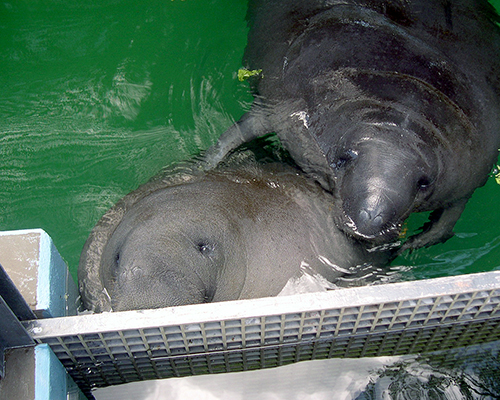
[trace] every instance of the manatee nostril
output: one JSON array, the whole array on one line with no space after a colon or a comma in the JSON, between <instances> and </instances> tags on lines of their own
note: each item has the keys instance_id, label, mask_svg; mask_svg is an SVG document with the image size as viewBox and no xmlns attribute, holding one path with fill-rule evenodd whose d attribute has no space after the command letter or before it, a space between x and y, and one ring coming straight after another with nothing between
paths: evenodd
<instances>
[{"instance_id":1,"label":"manatee nostril","mask_svg":"<svg viewBox=\"0 0 500 400\"><path fill-rule=\"evenodd\" d=\"M360 222L365 222L372 218L370 218L370 214L366 210L362 209L359 213L359 218Z\"/></svg>"},{"instance_id":2,"label":"manatee nostril","mask_svg":"<svg viewBox=\"0 0 500 400\"><path fill-rule=\"evenodd\" d=\"M374 225L378 226L382 226L383 223L383 219L381 215L377 215L374 219L373 217L373 221L372 221Z\"/></svg>"},{"instance_id":3,"label":"manatee nostril","mask_svg":"<svg viewBox=\"0 0 500 400\"><path fill-rule=\"evenodd\" d=\"M350 162L356 159L358 155L358 152L354 150L350 149L341 154L335 161L334 161L329 164L336 169L340 169Z\"/></svg>"},{"instance_id":4,"label":"manatee nostril","mask_svg":"<svg viewBox=\"0 0 500 400\"><path fill-rule=\"evenodd\" d=\"M373 210L361 209L358 215L359 215L359 221L360 225L367 226L369 226L375 229L379 228L383 225L384 221L382 216L378 212Z\"/></svg>"}]
</instances>

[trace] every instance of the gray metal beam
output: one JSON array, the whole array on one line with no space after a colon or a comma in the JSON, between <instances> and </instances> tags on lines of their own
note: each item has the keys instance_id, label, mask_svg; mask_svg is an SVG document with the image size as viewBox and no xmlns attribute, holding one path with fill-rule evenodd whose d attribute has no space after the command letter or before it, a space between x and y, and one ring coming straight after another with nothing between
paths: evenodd
<instances>
[{"instance_id":1,"label":"gray metal beam","mask_svg":"<svg viewBox=\"0 0 500 400\"><path fill-rule=\"evenodd\" d=\"M6 349L18 347L33 346L35 343L31 337L26 331L19 320L30 320L35 318L35 316L14 284L0 264L0 376L4 378L4 357Z\"/></svg>"},{"instance_id":2,"label":"gray metal beam","mask_svg":"<svg viewBox=\"0 0 500 400\"><path fill-rule=\"evenodd\" d=\"M0 376L4 377L4 354L6 349L29 346L34 346L35 342L26 331L21 323L0 295Z\"/></svg>"},{"instance_id":3,"label":"gray metal beam","mask_svg":"<svg viewBox=\"0 0 500 400\"><path fill-rule=\"evenodd\" d=\"M17 317L20 321L27 320L31 320L36 318L34 313L30 308L25 300L2 266L0 264L0 295L8 306Z\"/></svg>"}]
</instances>

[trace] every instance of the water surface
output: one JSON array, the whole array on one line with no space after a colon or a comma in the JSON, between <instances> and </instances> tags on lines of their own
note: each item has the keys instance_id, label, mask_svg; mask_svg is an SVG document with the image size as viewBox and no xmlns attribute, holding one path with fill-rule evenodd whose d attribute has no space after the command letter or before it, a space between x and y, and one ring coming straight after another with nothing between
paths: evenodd
<instances>
[{"instance_id":1,"label":"water surface","mask_svg":"<svg viewBox=\"0 0 500 400\"><path fill-rule=\"evenodd\" d=\"M7 2L0 5L0 204L0 230L43 228L50 235L75 276L80 251L92 227L104 212L121 197L146 181L164 166L189 158L211 145L225 128L242 114L251 100L247 86L236 79L246 41L246 1L217 0L155 1L144 2L107 0L84 2L73 0L40 2L22 1Z\"/></svg>"}]
</instances>

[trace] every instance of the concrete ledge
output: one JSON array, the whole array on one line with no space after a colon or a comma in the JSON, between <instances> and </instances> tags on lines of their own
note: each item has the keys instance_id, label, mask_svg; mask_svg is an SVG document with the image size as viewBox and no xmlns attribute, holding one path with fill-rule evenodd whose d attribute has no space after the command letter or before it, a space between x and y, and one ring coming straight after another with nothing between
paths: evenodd
<instances>
[{"instance_id":1,"label":"concrete ledge","mask_svg":"<svg viewBox=\"0 0 500 400\"><path fill-rule=\"evenodd\" d=\"M0 232L0 262L30 307L38 318L59 317L76 315L79 304L79 296L77 287L68 270L67 266L58 252L50 236L44 231L40 229L32 229L30 230L21 230Z\"/></svg>"}]
</instances>

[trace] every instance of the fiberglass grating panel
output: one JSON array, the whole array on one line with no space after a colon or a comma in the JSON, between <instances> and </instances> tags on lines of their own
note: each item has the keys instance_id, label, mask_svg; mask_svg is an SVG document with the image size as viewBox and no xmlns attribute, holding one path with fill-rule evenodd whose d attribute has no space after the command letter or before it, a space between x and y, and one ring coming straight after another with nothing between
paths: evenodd
<instances>
[{"instance_id":1,"label":"fiberglass grating panel","mask_svg":"<svg viewBox=\"0 0 500 400\"><path fill-rule=\"evenodd\" d=\"M377 287L371 287L341 290L322 294L292 296L285 298L239 301L236 314L232 302L137 312L111 313L102 318L98 315L93 315L26 322L27 326L37 343L48 343L74 379L87 394L92 387L147 379L249 370L278 366L305 360L339 357L357 357L391 355L425 352L495 340L500 337L500 272L453 278L440 278L438 288L444 293L430 293L433 286L424 281L386 285L392 289L383 295L377 293ZM475 289L475 279L479 280L484 288ZM124 316L134 323L123 323ZM304 306L298 299L308 299ZM446 282L454 282L447 290ZM135 322L145 318L147 322ZM78 329L73 327L78 320Z\"/></svg>"}]
</instances>

